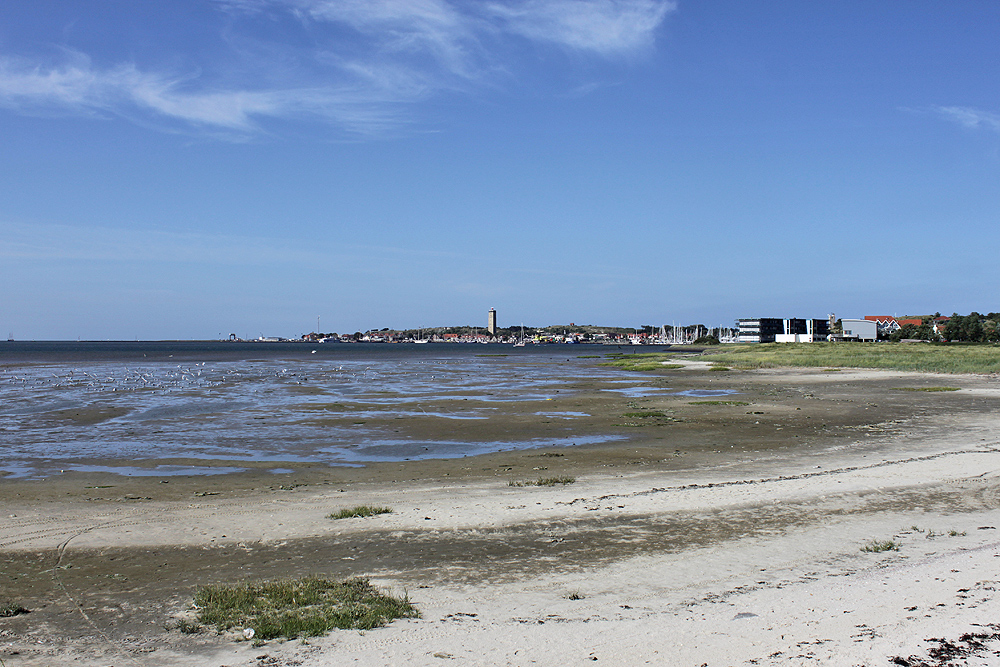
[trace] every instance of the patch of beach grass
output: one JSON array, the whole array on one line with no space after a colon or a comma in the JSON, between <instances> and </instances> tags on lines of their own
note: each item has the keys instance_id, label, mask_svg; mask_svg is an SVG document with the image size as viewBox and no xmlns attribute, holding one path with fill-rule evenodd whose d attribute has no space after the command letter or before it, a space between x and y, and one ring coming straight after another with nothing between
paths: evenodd
<instances>
[{"instance_id":1,"label":"patch of beach grass","mask_svg":"<svg viewBox=\"0 0 1000 667\"><path fill-rule=\"evenodd\" d=\"M636 418L640 419L657 418L667 417L668 415L664 412L653 410L641 412L628 412L621 415L625 418Z\"/></svg>"},{"instance_id":2,"label":"patch of beach grass","mask_svg":"<svg viewBox=\"0 0 1000 667\"><path fill-rule=\"evenodd\" d=\"M779 343L726 345L723 349L704 353L708 360L719 365L726 364L739 369L786 367L866 368L957 374L966 373L1000 373L1000 344L959 345L945 344L910 345L902 343L879 342L875 343L821 343Z\"/></svg>"},{"instance_id":3,"label":"patch of beach grass","mask_svg":"<svg viewBox=\"0 0 1000 667\"><path fill-rule=\"evenodd\" d=\"M24 607L20 604L9 600L0 600L0 617L13 617L18 615L30 613L29 610Z\"/></svg>"},{"instance_id":4,"label":"patch of beach grass","mask_svg":"<svg viewBox=\"0 0 1000 667\"><path fill-rule=\"evenodd\" d=\"M698 405L721 406L746 406L751 404L743 401L708 400L710 401L693 401L688 403L691 405Z\"/></svg>"},{"instance_id":5,"label":"patch of beach grass","mask_svg":"<svg viewBox=\"0 0 1000 667\"><path fill-rule=\"evenodd\" d=\"M289 639L322 635L334 629L353 629L366 630L382 626L395 619L419 617L419 612L410 602L407 596L395 597L371 585L367 578L354 578L340 582L318 577L307 577L300 579L290 579L204 586L194 596L198 623L215 627L217 631L252 628L255 639L264 640L282 637Z\"/></svg>"},{"instance_id":6,"label":"patch of beach grass","mask_svg":"<svg viewBox=\"0 0 1000 667\"><path fill-rule=\"evenodd\" d=\"M898 551L901 544L891 539L889 540L873 540L860 549L862 552L871 553L879 553L889 551Z\"/></svg>"},{"instance_id":7,"label":"patch of beach grass","mask_svg":"<svg viewBox=\"0 0 1000 667\"><path fill-rule=\"evenodd\" d=\"M543 477L536 480L525 480L527 481L512 480L508 482L508 486L515 487L537 486L541 487L545 486L568 485L576 482L576 478L568 476L556 476L552 477Z\"/></svg>"},{"instance_id":8,"label":"patch of beach grass","mask_svg":"<svg viewBox=\"0 0 1000 667\"><path fill-rule=\"evenodd\" d=\"M377 516L376 515L393 513L393 509L389 507L365 505L359 505L351 508L343 508L336 512L330 514L327 518L334 519L340 519Z\"/></svg>"},{"instance_id":9,"label":"patch of beach grass","mask_svg":"<svg viewBox=\"0 0 1000 667\"><path fill-rule=\"evenodd\" d=\"M714 372L720 372L729 371L732 369L728 366L722 365L712 365L708 370Z\"/></svg>"},{"instance_id":10,"label":"patch of beach grass","mask_svg":"<svg viewBox=\"0 0 1000 667\"><path fill-rule=\"evenodd\" d=\"M924 392L946 392L959 391L961 388L953 387L946 387L942 386L940 387L901 387L891 389L897 391Z\"/></svg>"},{"instance_id":11,"label":"patch of beach grass","mask_svg":"<svg viewBox=\"0 0 1000 667\"><path fill-rule=\"evenodd\" d=\"M673 354L653 353L645 353L641 354L613 354L608 356L611 360L602 363L601 365L613 366L633 371L647 371L683 368L683 364L672 364L667 362L675 358Z\"/></svg>"}]
</instances>

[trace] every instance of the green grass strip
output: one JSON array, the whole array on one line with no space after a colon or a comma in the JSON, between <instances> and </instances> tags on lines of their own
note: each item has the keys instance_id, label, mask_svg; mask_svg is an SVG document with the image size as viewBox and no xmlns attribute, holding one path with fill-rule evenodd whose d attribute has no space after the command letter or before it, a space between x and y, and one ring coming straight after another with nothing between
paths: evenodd
<instances>
[{"instance_id":1,"label":"green grass strip","mask_svg":"<svg viewBox=\"0 0 1000 667\"><path fill-rule=\"evenodd\" d=\"M511 480L507 485L513 487L540 486L548 486L565 485L575 483L576 478L567 476L557 476L555 477L547 477L534 480L523 481Z\"/></svg>"},{"instance_id":2,"label":"green grass strip","mask_svg":"<svg viewBox=\"0 0 1000 667\"><path fill-rule=\"evenodd\" d=\"M1000 344L913 344L884 342L870 343L823 343L775 344L777 343L728 345L704 355L705 359L716 364L727 364L735 368L746 369L785 367L862 368L957 374L981 374L1000 373Z\"/></svg>"},{"instance_id":3,"label":"green grass strip","mask_svg":"<svg viewBox=\"0 0 1000 667\"><path fill-rule=\"evenodd\" d=\"M640 354L616 355L608 355L612 360L600 363L600 365L612 366L622 368L626 370L637 371L669 370L683 368L683 364L667 363L671 360L676 359L675 355L659 353L644 353Z\"/></svg>"},{"instance_id":4,"label":"green grass strip","mask_svg":"<svg viewBox=\"0 0 1000 667\"><path fill-rule=\"evenodd\" d=\"M945 387L905 387L893 388L894 391L928 392L946 392L959 391L961 388L953 387Z\"/></svg>"},{"instance_id":5,"label":"green grass strip","mask_svg":"<svg viewBox=\"0 0 1000 667\"><path fill-rule=\"evenodd\" d=\"M690 405L732 406L745 406L750 405L750 403L741 401L729 401L712 400L708 401L697 401L689 402Z\"/></svg>"},{"instance_id":6,"label":"green grass strip","mask_svg":"<svg viewBox=\"0 0 1000 667\"><path fill-rule=\"evenodd\" d=\"M336 512L330 514L327 518L336 519L341 519L361 517L369 517L384 514L392 513L393 509L389 507L385 507L365 505L359 505L351 508L344 508Z\"/></svg>"},{"instance_id":7,"label":"green grass strip","mask_svg":"<svg viewBox=\"0 0 1000 667\"><path fill-rule=\"evenodd\" d=\"M901 544L893 540L874 540L861 548L861 552L873 553L877 553L889 551L898 551Z\"/></svg>"}]
</instances>

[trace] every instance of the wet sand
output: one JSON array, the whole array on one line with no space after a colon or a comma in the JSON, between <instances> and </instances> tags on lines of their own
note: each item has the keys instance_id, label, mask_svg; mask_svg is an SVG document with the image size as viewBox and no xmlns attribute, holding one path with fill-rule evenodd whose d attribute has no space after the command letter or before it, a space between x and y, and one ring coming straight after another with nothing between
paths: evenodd
<instances>
[{"instance_id":1,"label":"wet sand","mask_svg":"<svg viewBox=\"0 0 1000 667\"><path fill-rule=\"evenodd\" d=\"M741 664L886 664L890 656L927 656L926 637L958 638L1000 620L994 593L1000 538L1000 439L997 435L1000 383L996 378L867 371L711 371L696 361L679 370L650 373L642 386L671 388L635 397L616 392L605 382L575 380L555 400L502 405L502 414L483 420L406 419L391 425L407 436L481 441L541 439L602 442L496 453L477 457L380 463L354 468L269 462L234 475L149 477L70 473L41 480L0 480L0 594L32 612L0 620L0 657L6 665L151 665L516 664ZM325 638L255 646L211 633L187 635L170 628L203 584L316 573L334 577L363 575L412 597L424 616L367 633L336 632ZM366 519L329 520L330 511L363 503L391 505L395 513ZM576 483L554 487L511 487L508 482L549 476L575 476ZM860 551L872 539L899 540L901 550L874 554ZM733 390L740 393L715 397L678 396L684 390ZM956 392L900 391L933 386L960 387ZM996 659L995 641L980 664Z\"/></svg>"}]
</instances>

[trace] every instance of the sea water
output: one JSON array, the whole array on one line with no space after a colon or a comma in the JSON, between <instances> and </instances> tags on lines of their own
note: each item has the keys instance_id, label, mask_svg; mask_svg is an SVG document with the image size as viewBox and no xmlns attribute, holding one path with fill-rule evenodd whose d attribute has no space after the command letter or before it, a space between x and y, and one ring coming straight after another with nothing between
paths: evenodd
<instances>
[{"instance_id":1,"label":"sea water","mask_svg":"<svg viewBox=\"0 0 1000 667\"><path fill-rule=\"evenodd\" d=\"M239 462L318 463L332 465L361 465L367 462L459 457L495 451L608 440L614 436L514 441L466 442L445 437L431 440L395 435L364 425L367 419L432 417L443 421L488 420L500 413L503 404L540 401L554 397L573 380L622 380L623 371L600 366L578 356L605 352L603 346L513 346L466 344L351 344L187 342L142 343L0 342L0 475L7 477L42 477L66 470L165 475L239 472ZM578 418L582 413L566 413L560 419Z\"/></svg>"}]
</instances>

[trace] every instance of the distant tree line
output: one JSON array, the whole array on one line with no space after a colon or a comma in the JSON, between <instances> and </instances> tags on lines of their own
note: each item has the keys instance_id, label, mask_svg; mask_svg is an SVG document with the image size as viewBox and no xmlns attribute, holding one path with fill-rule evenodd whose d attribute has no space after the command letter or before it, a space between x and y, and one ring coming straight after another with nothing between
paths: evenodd
<instances>
[{"instance_id":1,"label":"distant tree line","mask_svg":"<svg viewBox=\"0 0 1000 667\"><path fill-rule=\"evenodd\" d=\"M978 343L1000 341L1000 313L993 312L983 315L975 311L965 316L955 313L945 321L941 318L940 313L930 316L923 317L920 325L904 324L887 338L891 341L898 341L906 339Z\"/></svg>"}]
</instances>

